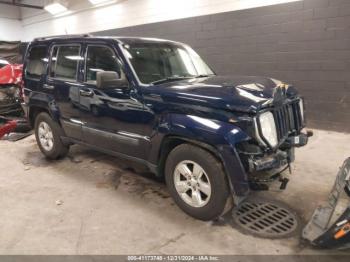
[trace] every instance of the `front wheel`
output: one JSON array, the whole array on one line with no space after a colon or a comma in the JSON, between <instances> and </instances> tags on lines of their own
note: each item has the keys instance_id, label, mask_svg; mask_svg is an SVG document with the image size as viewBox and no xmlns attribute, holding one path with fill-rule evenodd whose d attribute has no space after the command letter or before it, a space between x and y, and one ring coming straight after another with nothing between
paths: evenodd
<instances>
[{"instance_id":1,"label":"front wheel","mask_svg":"<svg viewBox=\"0 0 350 262\"><path fill-rule=\"evenodd\" d=\"M35 134L38 145L41 151L47 158L52 159L56 159L65 156L68 152L68 146L64 145L61 140L61 136L64 134L60 126L51 118L49 114L42 112L36 117L35 122Z\"/></svg>"},{"instance_id":2,"label":"front wheel","mask_svg":"<svg viewBox=\"0 0 350 262\"><path fill-rule=\"evenodd\" d=\"M221 163L212 154L201 148L188 144L181 144L171 151L167 159L165 169L165 176L167 185L174 200L181 209L192 217L205 221L215 219L223 213L229 195L229 191L226 176Z\"/></svg>"}]
</instances>

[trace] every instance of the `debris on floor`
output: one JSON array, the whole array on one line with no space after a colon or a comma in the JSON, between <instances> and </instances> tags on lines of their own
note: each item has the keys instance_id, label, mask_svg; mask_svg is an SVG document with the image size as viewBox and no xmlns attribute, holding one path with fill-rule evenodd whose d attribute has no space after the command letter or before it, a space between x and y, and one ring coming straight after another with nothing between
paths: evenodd
<instances>
[{"instance_id":1,"label":"debris on floor","mask_svg":"<svg viewBox=\"0 0 350 262\"><path fill-rule=\"evenodd\" d=\"M33 133L34 132L30 131L26 133L10 133L5 135L2 139L3 140L12 141L10 142L15 142L25 138L33 134Z\"/></svg>"},{"instance_id":2,"label":"debris on floor","mask_svg":"<svg viewBox=\"0 0 350 262\"><path fill-rule=\"evenodd\" d=\"M350 194L350 158L347 158L344 162L337 175L334 185L326 203L317 207L311 219L303 231L303 238L309 240L313 245L325 248L350 248L350 200L349 202Z\"/></svg>"},{"instance_id":3,"label":"debris on floor","mask_svg":"<svg viewBox=\"0 0 350 262\"><path fill-rule=\"evenodd\" d=\"M29 136L33 133L28 123L25 119L21 118L9 118L1 116L0 117L0 140L17 141Z\"/></svg>"}]
</instances>

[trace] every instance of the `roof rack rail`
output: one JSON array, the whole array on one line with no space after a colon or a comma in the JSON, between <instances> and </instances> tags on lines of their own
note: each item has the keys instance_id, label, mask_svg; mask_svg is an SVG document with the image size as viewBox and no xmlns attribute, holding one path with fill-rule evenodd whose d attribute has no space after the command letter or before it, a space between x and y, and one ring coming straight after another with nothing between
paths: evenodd
<instances>
[{"instance_id":1,"label":"roof rack rail","mask_svg":"<svg viewBox=\"0 0 350 262\"><path fill-rule=\"evenodd\" d=\"M43 37L34 38L33 41L38 41L49 40L59 38L63 38L67 39L72 38L87 37L91 37L93 35L89 34L69 34L65 35L57 35L53 36Z\"/></svg>"}]
</instances>

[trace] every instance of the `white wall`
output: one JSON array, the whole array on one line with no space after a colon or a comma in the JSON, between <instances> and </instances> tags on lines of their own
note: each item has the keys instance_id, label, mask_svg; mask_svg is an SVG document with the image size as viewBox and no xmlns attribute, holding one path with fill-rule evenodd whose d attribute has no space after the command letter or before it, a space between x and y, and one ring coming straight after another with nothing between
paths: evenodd
<instances>
[{"instance_id":1,"label":"white wall","mask_svg":"<svg viewBox=\"0 0 350 262\"><path fill-rule=\"evenodd\" d=\"M35 37L64 34L86 33L136 25L190 17L236 10L276 4L297 1L301 0L123 0L116 4L95 8L86 0L79 0L75 1L71 1L69 8L73 13L58 17L54 17L48 14L44 11L40 11L27 9L22 9L23 41L29 41Z\"/></svg>"},{"instance_id":2,"label":"white wall","mask_svg":"<svg viewBox=\"0 0 350 262\"><path fill-rule=\"evenodd\" d=\"M276 4L297 1L301 0L121 0L117 3L111 4L97 8L92 6L87 0L75 0L70 2L69 7L70 13L57 17L52 16L43 10L13 7L5 5L0 5L0 40L16 40L29 41L36 37L63 34L68 34L85 33L150 23L190 17L256 7ZM31 0L29 1L22 1L34 4L43 5L45 0Z\"/></svg>"},{"instance_id":3,"label":"white wall","mask_svg":"<svg viewBox=\"0 0 350 262\"><path fill-rule=\"evenodd\" d=\"M16 41L21 40L22 34L22 25L20 19L20 10L19 8L6 5L1 5L0 10L0 41Z\"/></svg>"},{"instance_id":4,"label":"white wall","mask_svg":"<svg viewBox=\"0 0 350 262\"><path fill-rule=\"evenodd\" d=\"M19 20L3 18L0 18L0 41L18 41L22 39L22 28L21 21Z\"/></svg>"}]
</instances>

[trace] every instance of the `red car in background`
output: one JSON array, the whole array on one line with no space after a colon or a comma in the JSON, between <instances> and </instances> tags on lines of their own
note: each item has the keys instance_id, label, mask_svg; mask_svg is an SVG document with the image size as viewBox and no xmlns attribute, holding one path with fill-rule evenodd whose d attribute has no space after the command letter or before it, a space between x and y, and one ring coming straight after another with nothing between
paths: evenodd
<instances>
[{"instance_id":1,"label":"red car in background","mask_svg":"<svg viewBox=\"0 0 350 262\"><path fill-rule=\"evenodd\" d=\"M0 139L5 135L11 132L16 129L17 125L17 121L13 120L11 120L4 118L0 116Z\"/></svg>"},{"instance_id":2,"label":"red car in background","mask_svg":"<svg viewBox=\"0 0 350 262\"><path fill-rule=\"evenodd\" d=\"M6 60L0 58L0 85L16 84L14 85L20 84L20 83L22 79L22 73L23 65L19 64L11 64Z\"/></svg>"},{"instance_id":3,"label":"red car in background","mask_svg":"<svg viewBox=\"0 0 350 262\"><path fill-rule=\"evenodd\" d=\"M22 74L22 70L23 66L19 64L11 64L6 60L0 58L0 116L22 116L23 111L21 105L21 99L22 93L21 88Z\"/></svg>"}]
</instances>

